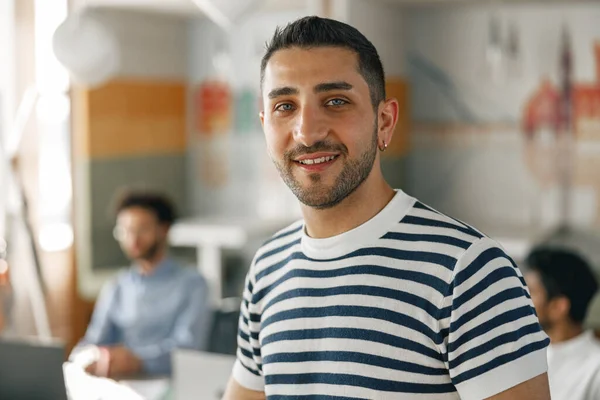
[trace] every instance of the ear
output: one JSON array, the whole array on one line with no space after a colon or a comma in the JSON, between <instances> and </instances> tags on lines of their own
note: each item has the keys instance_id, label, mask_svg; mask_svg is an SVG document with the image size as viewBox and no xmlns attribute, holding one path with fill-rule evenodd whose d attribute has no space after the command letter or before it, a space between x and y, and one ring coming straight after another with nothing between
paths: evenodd
<instances>
[{"instance_id":1,"label":"ear","mask_svg":"<svg viewBox=\"0 0 600 400\"><path fill-rule=\"evenodd\" d=\"M569 314L571 306L570 302L568 298L564 296L560 296L550 300L549 305L549 316L555 321L564 319L569 318Z\"/></svg>"},{"instance_id":2,"label":"ear","mask_svg":"<svg viewBox=\"0 0 600 400\"><path fill-rule=\"evenodd\" d=\"M261 121L261 125L264 129L264 111L261 110L259 113L260 123Z\"/></svg>"},{"instance_id":3,"label":"ear","mask_svg":"<svg viewBox=\"0 0 600 400\"><path fill-rule=\"evenodd\" d=\"M169 231L171 227L171 226L165 223L160 223L158 226L158 230L159 234L163 239L167 239Z\"/></svg>"},{"instance_id":4,"label":"ear","mask_svg":"<svg viewBox=\"0 0 600 400\"><path fill-rule=\"evenodd\" d=\"M390 144L398 120L399 108L399 102L394 98L390 98L381 103L378 108L378 147L385 147Z\"/></svg>"}]
</instances>

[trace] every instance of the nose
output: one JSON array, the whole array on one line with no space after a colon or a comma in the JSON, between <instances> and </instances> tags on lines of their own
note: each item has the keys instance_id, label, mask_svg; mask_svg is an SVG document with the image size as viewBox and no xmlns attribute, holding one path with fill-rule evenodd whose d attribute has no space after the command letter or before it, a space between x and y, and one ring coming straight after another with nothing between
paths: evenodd
<instances>
[{"instance_id":1,"label":"nose","mask_svg":"<svg viewBox=\"0 0 600 400\"><path fill-rule=\"evenodd\" d=\"M297 122L294 131L294 140L306 147L310 147L316 143L324 140L327 136L329 130L320 111L314 107L308 106L304 106L298 116Z\"/></svg>"}]
</instances>

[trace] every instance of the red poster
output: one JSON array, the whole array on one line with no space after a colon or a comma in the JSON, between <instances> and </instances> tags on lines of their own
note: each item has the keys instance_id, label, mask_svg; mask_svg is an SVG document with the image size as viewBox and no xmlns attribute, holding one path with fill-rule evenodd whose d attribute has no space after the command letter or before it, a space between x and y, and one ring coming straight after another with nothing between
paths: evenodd
<instances>
[{"instance_id":1,"label":"red poster","mask_svg":"<svg viewBox=\"0 0 600 400\"><path fill-rule=\"evenodd\" d=\"M231 129L232 121L232 95L230 87L226 82L215 80L207 80L200 84L196 89L194 94L195 110L194 109L195 131L202 136L210 137L226 133Z\"/></svg>"}]
</instances>

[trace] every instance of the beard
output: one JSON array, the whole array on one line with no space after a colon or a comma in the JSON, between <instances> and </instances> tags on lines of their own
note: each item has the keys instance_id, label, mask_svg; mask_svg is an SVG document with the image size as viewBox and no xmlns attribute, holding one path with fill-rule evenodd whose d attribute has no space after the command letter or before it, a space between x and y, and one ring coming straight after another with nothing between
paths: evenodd
<instances>
[{"instance_id":1,"label":"beard","mask_svg":"<svg viewBox=\"0 0 600 400\"><path fill-rule=\"evenodd\" d=\"M374 127L370 142L364 152L354 160L347 159L348 151L347 147L342 144L332 144L324 141L318 142L309 147L300 145L284 154L283 161L279 162L272 159L282 179L301 203L316 209L326 209L334 207L354 192L367 178L371 172L376 158L378 139L377 133L378 129L377 119L375 119ZM296 157L301 155L315 153L320 151L338 153L345 157L341 172L332 186L328 186L322 182L322 177L320 173L309 174L311 184L306 186L297 180L293 172Z\"/></svg>"},{"instance_id":2,"label":"beard","mask_svg":"<svg viewBox=\"0 0 600 400\"><path fill-rule=\"evenodd\" d=\"M136 261L154 261L157 255L163 246L163 242L157 239L149 247L135 255L129 255L129 259L130 258Z\"/></svg>"}]
</instances>

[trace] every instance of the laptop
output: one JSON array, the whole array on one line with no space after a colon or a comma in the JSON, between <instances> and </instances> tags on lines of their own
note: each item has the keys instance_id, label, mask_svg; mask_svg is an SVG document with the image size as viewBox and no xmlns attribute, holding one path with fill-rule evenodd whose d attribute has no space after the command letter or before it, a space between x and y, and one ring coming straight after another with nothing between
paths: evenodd
<instances>
[{"instance_id":1,"label":"laptop","mask_svg":"<svg viewBox=\"0 0 600 400\"><path fill-rule=\"evenodd\" d=\"M37 400L67 400L67 396L63 372L63 364L66 352L64 345L55 342L51 343L44 342L34 339L0 338L0 399Z\"/></svg>"},{"instance_id":2,"label":"laptop","mask_svg":"<svg viewBox=\"0 0 600 400\"><path fill-rule=\"evenodd\" d=\"M175 400L195 400L199 399L208 400L220 400L223 395L234 365L236 357L232 355L228 355L179 349L173 352L172 357L173 372L172 385Z\"/></svg>"}]
</instances>

